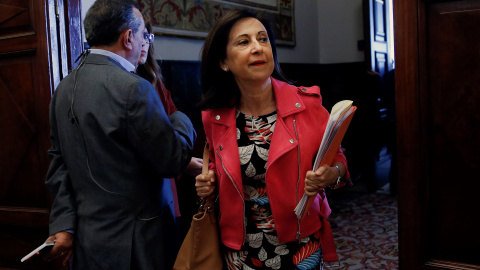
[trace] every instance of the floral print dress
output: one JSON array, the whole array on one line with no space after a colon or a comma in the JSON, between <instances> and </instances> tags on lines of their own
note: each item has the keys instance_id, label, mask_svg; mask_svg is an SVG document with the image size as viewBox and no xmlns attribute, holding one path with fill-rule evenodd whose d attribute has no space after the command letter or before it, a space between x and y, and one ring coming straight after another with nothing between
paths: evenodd
<instances>
[{"instance_id":1,"label":"floral print dress","mask_svg":"<svg viewBox=\"0 0 480 270\"><path fill-rule=\"evenodd\" d=\"M267 165L269 148L277 117L276 112L261 116L249 116L237 111L236 115L237 137L242 174L243 190L245 197L245 211L246 235L245 242L240 251L226 248L225 260L229 270L250 269L299 269L303 270L310 269L323 269L322 252L320 247L319 232L297 241L285 243L279 243L274 221L269 202L268 193L265 182L265 177Z\"/></svg>"}]
</instances>

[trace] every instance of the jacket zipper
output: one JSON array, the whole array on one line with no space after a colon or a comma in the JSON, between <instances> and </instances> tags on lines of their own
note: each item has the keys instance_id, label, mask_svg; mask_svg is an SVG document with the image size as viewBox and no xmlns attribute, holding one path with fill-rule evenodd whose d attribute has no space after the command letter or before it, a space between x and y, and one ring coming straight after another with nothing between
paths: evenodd
<instances>
[{"instance_id":1,"label":"jacket zipper","mask_svg":"<svg viewBox=\"0 0 480 270\"><path fill-rule=\"evenodd\" d=\"M298 156L297 154L298 171L298 175L296 189L296 203L300 202L299 201L298 192L299 192L300 172L300 154L299 140L298 133L296 127L296 121L297 120L293 119L293 125L296 137L297 143L297 148ZM296 235L296 239L300 242L301 238L300 239L301 235L300 220L301 219L297 218L298 230Z\"/></svg>"},{"instance_id":2,"label":"jacket zipper","mask_svg":"<svg viewBox=\"0 0 480 270\"><path fill-rule=\"evenodd\" d=\"M243 197L240 191L236 185L235 184L232 178L228 172L225 168L223 162L223 160L221 156L218 151L217 149L216 152L217 155L220 159L222 167L225 172L235 188L241 199L243 204L243 219L244 223L243 230L243 235L244 233L242 245L244 245L246 237L246 228L245 209L245 202Z\"/></svg>"}]
</instances>

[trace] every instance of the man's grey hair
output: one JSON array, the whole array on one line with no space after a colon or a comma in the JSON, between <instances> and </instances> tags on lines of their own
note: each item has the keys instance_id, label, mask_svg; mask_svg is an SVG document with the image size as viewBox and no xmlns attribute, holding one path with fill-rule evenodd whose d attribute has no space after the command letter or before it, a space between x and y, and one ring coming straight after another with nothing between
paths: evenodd
<instances>
[{"instance_id":1,"label":"man's grey hair","mask_svg":"<svg viewBox=\"0 0 480 270\"><path fill-rule=\"evenodd\" d=\"M138 32L143 20L142 16L137 16L134 12L134 7L139 9L138 1L130 0L96 0L87 13L84 22L86 40L90 47L94 46L111 45L115 43L122 32L131 28L134 34Z\"/></svg>"}]
</instances>

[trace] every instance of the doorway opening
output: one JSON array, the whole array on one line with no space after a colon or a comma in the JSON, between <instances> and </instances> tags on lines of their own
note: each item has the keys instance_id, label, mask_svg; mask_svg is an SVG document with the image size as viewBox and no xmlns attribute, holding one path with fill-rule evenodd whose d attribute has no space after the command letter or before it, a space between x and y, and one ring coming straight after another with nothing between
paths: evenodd
<instances>
[{"instance_id":1,"label":"doorway opening","mask_svg":"<svg viewBox=\"0 0 480 270\"><path fill-rule=\"evenodd\" d=\"M376 97L375 120L377 124L376 131L376 142L375 149L376 153L375 166L375 180L377 188L388 190L393 195L397 194L396 169L396 151L395 146L396 142L395 129L395 76L394 33L394 21L393 0L364 0L365 32L365 61L369 70L373 72L378 78L378 92Z\"/></svg>"}]
</instances>

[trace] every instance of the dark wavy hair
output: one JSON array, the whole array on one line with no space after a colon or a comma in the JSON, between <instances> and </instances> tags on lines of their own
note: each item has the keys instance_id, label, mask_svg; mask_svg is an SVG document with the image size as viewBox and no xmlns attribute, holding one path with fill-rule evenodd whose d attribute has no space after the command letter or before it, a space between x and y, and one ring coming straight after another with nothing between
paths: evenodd
<instances>
[{"instance_id":1,"label":"dark wavy hair","mask_svg":"<svg viewBox=\"0 0 480 270\"><path fill-rule=\"evenodd\" d=\"M277 57L274 33L268 22L259 19L255 13L249 10L232 10L219 19L207 36L202 50L201 71L201 83L203 94L202 99L199 105L200 109L203 110L226 107L231 107L238 104L240 97L240 92L232 73L223 71L220 67L220 62L226 58L226 49L232 27L240 20L246 18L254 18L259 20L264 26L266 30L271 44L274 62L274 70L272 76L277 79L289 82L281 70Z\"/></svg>"},{"instance_id":2,"label":"dark wavy hair","mask_svg":"<svg viewBox=\"0 0 480 270\"><path fill-rule=\"evenodd\" d=\"M163 81L163 77L160 66L155 58L155 53L153 44L154 43L150 44L146 61L144 64L138 66L136 70L136 74L147 80L154 85L158 92L162 92L164 97L165 95L166 89L165 85ZM145 26L148 33L153 33L152 26L150 22L146 21Z\"/></svg>"},{"instance_id":3,"label":"dark wavy hair","mask_svg":"<svg viewBox=\"0 0 480 270\"><path fill-rule=\"evenodd\" d=\"M106 45L107 46L114 44L122 32L128 29L132 29L133 33L137 33L141 24L142 17L135 15L133 8L141 9L140 8L137 1L133 0L96 0L87 13L84 22L85 34L87 42L90 47Z\"/></svg>"},{"instance_id":4,"label":"dark wavy hair","mask_svg":"<svg viewBox=\"0 0 480 270\"><path fill-rule=\"evenodd\" d=\"M152 83L154 85L158 85L161 91L165 91L165 86L163 82L163 77L161 72L161 68L155 58L155 52L153 44L150 44L146 61L144 64L138 66L136 72L138 75ZM148 33L153 33L152 26L150 22L146 21L145 26Z\"/></svg>"}]
</instances>

